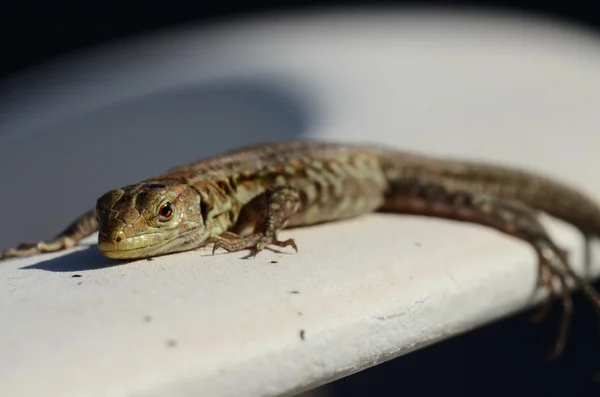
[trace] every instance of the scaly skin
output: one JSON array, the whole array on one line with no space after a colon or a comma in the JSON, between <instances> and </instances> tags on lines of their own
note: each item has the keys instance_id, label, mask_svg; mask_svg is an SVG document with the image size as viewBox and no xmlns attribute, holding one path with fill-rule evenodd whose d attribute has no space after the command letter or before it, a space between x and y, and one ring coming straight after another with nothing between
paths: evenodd
<instances>
[{"instance_id":1,"label":"scaly skin","mask_svg":"<svg viewBox=\"0 0 600 397\"><path fill-rule=\"evenodd\" d=\"M542 211L573 224L587 237L600 235L600 207L584 194L551 179L524 171L493 165L434 158L374 147L312 142L290 142L249 147L173 169L153 179L111 191L99 198L95 209L81 216L53 241L22 245L5 251L3 258L28 256L70 248L84 237L99 230L98 248L107 257L118 259L136 259L195 249L213 243L213 252L220 247L228 251L252 250L255 254L270 245L297 248L293 238L282 242L276 236L284 228L338 220L377 211L432 216L482 224L529 242L539 256L540 281L549 291L548 300L539 317L543 317L552 298L560 293L563 305L563 320L554 354L559 355L564 348L572 306L566 282L573 280L600 311L600 297L593 287L574 273L564 254L551 238L538 220L536 211ZM552 278L558 279L560 286L558 290L553 287Z\"/></svg>"}]
</instances>

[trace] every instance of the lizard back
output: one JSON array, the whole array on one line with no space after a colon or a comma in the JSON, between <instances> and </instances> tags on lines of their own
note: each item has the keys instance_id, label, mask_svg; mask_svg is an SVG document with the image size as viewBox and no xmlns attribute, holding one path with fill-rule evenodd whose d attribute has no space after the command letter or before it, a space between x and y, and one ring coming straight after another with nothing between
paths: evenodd
<instances>
[{"instance_id":1,"label":"lizard back","mask_svg":"<svg viewBox=\"0 0 600 397\"><path fill-rule=\"evenodd\" d=\"M378 150L366 150L362 147L321 142L300 141L248 147L205 159L188 165L174 168L152 180L177 180L195 187L199 190L210 189L219 201L234 200L228 203L232 213L239 213L242 207L268 189L280 186L291 186L299 192L301 200L301 209L288 221L288 226L300 226L356 216L374 211L383 204L387 181L382 169Z\"/></svg>"},{"instance_id":2,"label":"lizard back","mask_svg":"<svg viewBox=\"0 0 600 397\"><path fill-rule=\"evenodd\" d=\"M289 226L315 223L354 216L376 210L383 204L382 196L390 182L411 178L443 184L448 190L463 190L502 197L508 199L522 202L534 209L545 212L574 225L586 235L600 235L600 206L591 198L570 186L540 174L502 165L494 165L481 162L447 159L367 145L340 144L331 142L295 141L262 145L249 146L172 169L154 180L175 179L194 186L210 183L218 185L223 200L233 195L242 206L272 186L289 185L298 189L302 197L302 211L290 221Z\"/></svg>"}]
</instances>

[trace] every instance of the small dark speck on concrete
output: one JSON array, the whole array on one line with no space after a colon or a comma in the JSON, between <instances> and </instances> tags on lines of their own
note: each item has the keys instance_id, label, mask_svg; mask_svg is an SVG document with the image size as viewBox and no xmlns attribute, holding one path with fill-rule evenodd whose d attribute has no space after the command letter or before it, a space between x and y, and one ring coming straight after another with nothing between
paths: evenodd
<instances>
[{"instance_id":1,"label":"small dark speck on concrete","mask_svg":"<svg viewBox=\"0 0 600 397\"><path fill-rule=\"evenodd\" d=\"M77 278L82 277L82 276L78 274L76 274L72 275L73 278Z\"/></svg>"},{"instance_id":2,"label":"small dark speck on concrete","mask_svg":"<svg viewBox=\"0 0 600 397\"><path fill-rule=\"evenodd\" d=\"M145 260L149 261L153 261L153 258L148 258Z\"/></svg>"},{"instance_id":3,"label":"small dark speck on concrete","mask_svg":"<svg viewBox=\"0 0 600 397\"><path fill-rule=\"evenodd\" d=\"M301 312L297 312L298 313L296 314L300 316L304 314Z\"/></svg>"},{"instance_id":4,"label":"small dark speck on concrete","mask_svg":"<svg viewBox=\"0 0 600 397\"><path fill-rule=\"evenodd\" d=\"M297 290L292 290L288 292L291 294L298 294L301 292Z\"/></svg>"},{"instance_id":5,"label":"small dark speck on concrete","mask_svg":"<svg viewBox=\"0 0 600 397\"><path fill-rule=\"evenodd\" d=\"M417 247L421 247L422 243L420 242L416 242L413 244Z\"/></svg>"},{"instance_id":6,"label":"small dark speck on concrete","mask_svg":"<svg viewBox=\"0 0 600 397\"><path fill-rule=\"evenodd\" d=\"M148 323L152 321L152 317L148 315L146 316L144 316L143 320L144 322Z\"/></svg>"},{"instance_id":7,"label":"small dark speck on concrete","mask_svg":"<svg viewBox=\"0 0 600 397\"><path fill-rule=\"evenodd\" d=\"M177 346L177 341L173 339L170 339L166 341L166 346L170 348L173 348Z\"/></svg>"},{"instance_id":8,"label":"small dark speck on concrete","mask_svg":"<svg viewBox=\"0 0 600 397\"><path fill-rule=\"evenodd\" d=\"M303 340L304 342L305 338L305 330L300 330L299 335L302 341Z\"/></svg>"},{"instance_id":9,"label":"small dark speck on concrete","mask_svg":"<svg viewBox=\"0 0 600 397\"><path fill-rule=\"evenodd\" d=\"M83 282L78 282L77 285L81 285L82 283Z\"/></svg>"},{"instance_id":10,"label":"small dark speck on concrete","mask_svg":"<svg viewBox=\"0 0 600 397\"><path fill-rule=\"evenodd\" d=\"M273 260L269 262L272 264L276 264L279 262L277 261Z\"/></svg>"}]
</instances>

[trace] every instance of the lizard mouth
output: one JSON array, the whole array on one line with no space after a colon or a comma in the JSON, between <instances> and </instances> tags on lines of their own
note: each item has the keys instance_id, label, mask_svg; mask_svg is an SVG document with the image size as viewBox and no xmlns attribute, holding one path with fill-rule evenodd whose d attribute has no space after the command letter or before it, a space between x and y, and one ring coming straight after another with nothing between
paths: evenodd
<instances>
[{"instance_id":1,"label":"lizard mouth","mask_svg":"<svg viewBox=\"0 0 600 397\"><path fill-rule=\"evenodd\" d=\"M123 232L113 233L109 235L101 232L98 237L98 248L104 256L115 259L136 258L141 258L154 255L157 248L163 245L165 238L163 234L157 232L130 237L125 237Z\"/></svg>"},{"instance_id":2,"label":"lizard mouth","mask_svg":"<svg viewBox=\"0 0 600 397\"><path fill-rule=\"evenodd\" d=\"M125 237L124 232L115 232L108 234L101 231L98 236L98 250L105 256L112 259L141 259L189 249L190 245L195 246L198 242L202 240L203 234L197 231L201 228L194 228L182 233L174 236L170 238L166 238L164 234L159 232L148 233L131 237Z\"/></svg>"}]
</instances>

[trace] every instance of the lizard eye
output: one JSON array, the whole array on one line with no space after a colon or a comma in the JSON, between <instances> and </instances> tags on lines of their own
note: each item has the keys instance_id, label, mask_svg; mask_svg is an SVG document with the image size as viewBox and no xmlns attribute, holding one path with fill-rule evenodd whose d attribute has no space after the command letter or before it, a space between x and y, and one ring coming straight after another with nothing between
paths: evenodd
<instances>
[{"instance_id":1,"label":"lizard eye","mask_svg":"<svg viewBox=\"0 0 600 397\"><path fill-rule=\"evenodd\" d=\"M171 202L165 202L165 203L161 205L158 212L159 212L159 215L165 218L168 218L172 216L173 212L172 206Z\"/></svg>"}]
</instances>

